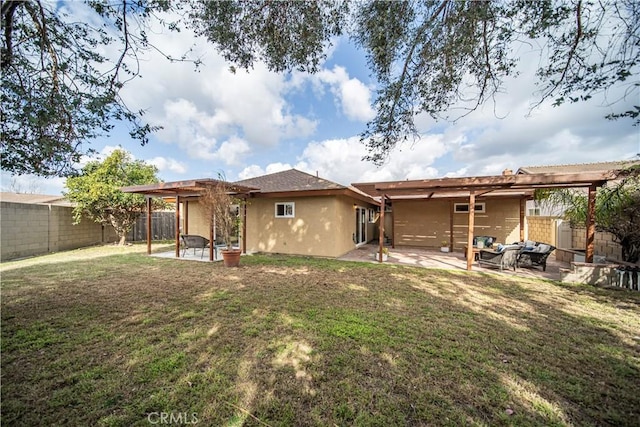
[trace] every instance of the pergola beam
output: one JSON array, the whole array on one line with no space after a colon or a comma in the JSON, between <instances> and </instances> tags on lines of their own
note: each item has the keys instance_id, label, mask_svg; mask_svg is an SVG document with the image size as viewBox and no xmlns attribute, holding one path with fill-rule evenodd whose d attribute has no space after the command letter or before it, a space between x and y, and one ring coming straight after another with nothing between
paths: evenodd
<instances>
[{"instance_id":1,"label":"pergola beam","mask_svg":"<svg viewBox=\"0 0 640 427\"><path fill-rule=\"evenodd\" d=\"M435 191L448 189L469 190L509 189L514 188L550 188L562 186L573 187L583 187L598 183L602 183L616 177L616 172L595 172L548 174L530 174L451 178L445 178L374 183L373 187L378 191L405 190ZM357 188L360 184L354 184Z\"/></svg>"}]
</instances>

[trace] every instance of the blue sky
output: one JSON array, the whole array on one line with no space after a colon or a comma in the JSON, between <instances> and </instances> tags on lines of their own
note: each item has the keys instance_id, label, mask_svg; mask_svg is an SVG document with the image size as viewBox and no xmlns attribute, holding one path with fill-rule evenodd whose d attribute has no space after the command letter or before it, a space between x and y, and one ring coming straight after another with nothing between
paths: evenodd
<instances>
[{"instance_id":1,"label":"blue sky","mask_svg":"<svg viewBox=\"0 0 640 427\"><path fill-rule=\"evenodd\" d=\"M531 111L531 105L537 101L533 72L538 58L534 51L523 51L519 76L507 82L495 105L490 103L456 123L435 122L428 117L418 117L417 124L422 136L416 143L397 146L381 168L361 160L366 153L358 136L372 117L376 85L369 75L364 55L346 39L338 39L327 51L328 58L317 74L274 74L258 63L249 73L239 69L235 74L204 40L198 40L188 31L168 34L159 29L150 33L151 42L167 53L179 56L195 44L194 52L205 62L198 71L189 63L169 63L158 54L150 52L142 56L141 76L124 87L122 96L133 110L145 109L148 122L163 127L144 148L129 137L126 126L118 125L110 137L92 141L91 146L104 156L118 146L130 151L134 157L156 165L161 179L168 181L212 177L222 173L230 180L243 179L294 167L346 185L353 182L499 174L505 168L516 169L523 166L578 163L628 159L640 153L640 128L631 126L631 121L608 121L603 117L613 110L608 104L619 95L615 91L583 103L553 107L549 101ZM14 177L2 172L2 191L14 189L47 194L61 194L65 179L44 179L28 176ZM637 93L620 104L637 105L639 101Z\"/></svg>"}]
</instances>

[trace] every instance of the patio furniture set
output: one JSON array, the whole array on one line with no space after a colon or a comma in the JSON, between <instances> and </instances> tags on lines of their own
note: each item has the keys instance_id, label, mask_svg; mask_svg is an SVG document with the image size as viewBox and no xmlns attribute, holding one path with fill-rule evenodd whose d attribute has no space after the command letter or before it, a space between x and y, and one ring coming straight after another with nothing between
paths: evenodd
<instances>
[{"instance_id":1,"label":"patio furniture set","mask_svg":"<svg viewBox=\"0 0 640 427\"><path fill-rule=\"evenodd\" d=\"M514 271L519 267L542 267L542 271L546 271L547 259L556 248L552 245L540 242L531 241L517 242L510 245L503 245L499 244L493 249L496 238L488 236L478 236L474 238L474 255L479 265L497 267L501 270L508 269L513 269Z\"/></svg>"}]
</instances>

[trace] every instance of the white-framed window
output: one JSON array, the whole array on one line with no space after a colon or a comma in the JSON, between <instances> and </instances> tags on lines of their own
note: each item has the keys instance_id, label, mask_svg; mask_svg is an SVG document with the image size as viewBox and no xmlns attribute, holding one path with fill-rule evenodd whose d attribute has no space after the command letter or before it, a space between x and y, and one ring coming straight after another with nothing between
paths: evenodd
<instances>
[{"instance_id":1,"label":"white-framed window","mask_svg":"<svg viewBox=\"0 0 640 427\"><path fill-rule=\"evenodd\" d=\"M371 208L369 208L368 211L368 222L372 223L375 222L376 218L375 217L375 210Z\"/></svg>"},{"instance_id":2,"label":"white-framed window","mask_svg":"<svg viewBox=\"0 0 640 427\"><path fill-rule=\"evenodd\" d=\"M538 207L534 207L536 208L529 208L528 211L528 216L540 216L541 214L540 208Z\"/></svg>"},{"instance_id":3,"label":"white-framed window","mask_svg":"<svg viewBox=\"0 0 640 427\"><path fill-rule=\"evenodd\" d=\"M275 218L291 218L295 217L295 202L280 202L275 204Z\"/></svg>"},{"instance_id":4,"label":"white-framed window","mask_svg":"<svg viewBox=\"0 0 640 427\"><path fill-rule=\"evenodd\" d=\"M469 211L469 203L455 203L454 206L454 212L457 213L468 213ZM475 212L478 213L485 213L485 205L484 201L479 203L475 203Z\"/></svg>"}]
</instances>

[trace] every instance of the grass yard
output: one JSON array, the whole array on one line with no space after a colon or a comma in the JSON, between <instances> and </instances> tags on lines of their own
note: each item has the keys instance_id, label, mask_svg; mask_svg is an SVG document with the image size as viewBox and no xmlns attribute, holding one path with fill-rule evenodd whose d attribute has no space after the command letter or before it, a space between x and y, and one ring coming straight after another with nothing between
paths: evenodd
<instances>
[{"instance_id":1,"label":"grass yard","mask_svg":"<svg viewBox=\"0 0 640 427\"><path fill-rule=\"evenodd\" d=\"M640 294L489 274L435 270L279 256L245 256L239 269L224 269L220 263L189 262L147 257L137 248L96 248L1 264L2 426L50 425L147 426L169 421L211 426L456 425L637 426L640 419Z\"/></svg>"}]
</instances>

